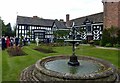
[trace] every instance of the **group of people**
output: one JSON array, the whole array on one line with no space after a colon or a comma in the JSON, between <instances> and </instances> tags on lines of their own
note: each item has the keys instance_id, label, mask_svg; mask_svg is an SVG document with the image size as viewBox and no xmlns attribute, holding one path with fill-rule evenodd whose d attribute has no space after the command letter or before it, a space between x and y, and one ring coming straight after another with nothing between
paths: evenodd
<instances>
[{"instance_id":1,"label":"group of people","mask_svg":"<svg viewBox=\"0 0 120 83\"><path fill-rule=\"evenodd\" d=\"M30 45L30 38L28 38L24 37L22 40L23 44L22 42L22 46Z\"/></svg>"},{"instance_id":2,"label":"group of people","mask_svg":"<svg viewBox=\"0 0 120 83\"><path fill-rule=\"evenodd\" d=\"M21 40L20 38L17 37L9 37L9 36L4 37L4 36L1 38L1 41L2 41L2 50L5 50L6 48L8 48L8 47L12 47L12 46L26 46L26 45L30 45L30 38L27 38L25 37L22 39L22 41ZM36 41L37 46L39 46L39 42L40 41L38 37L36 37L35 41ZM47 42L48 43L48 41ZM21 42L22 42L22 43ZM22 44L22 45L21 45Z\"/></svg>"},{"instance_id":3,"label":"group of people","mask_svg":"<svg viewBox=\"0 0 120 83\"><path fill-rule=\"evenodd\" d=\"M4 49L14 45L14 43L17 47L19 43L19 38L15 37L11 37L7 36L5 37L3 36L1 40L2 42L2 50L4 50Z\"/></svg>"},{"instance_id":4,"label":"group of people","mask_svg":"<svg viewBox=\"0 0 120 83\"><path fill-rule=\"evenodd\" d=\"M5 37L3 36L1 40L2 42L2 50L3 50L9 47L14 46L20 46L20 39L17 37L11 37L7 36ZM21 46L26 45L26 43L27 41L29 46L30 44L30 39L28 37L28 41L26 38L22 39L23 45Z\"/></svg>"}]
</instances>

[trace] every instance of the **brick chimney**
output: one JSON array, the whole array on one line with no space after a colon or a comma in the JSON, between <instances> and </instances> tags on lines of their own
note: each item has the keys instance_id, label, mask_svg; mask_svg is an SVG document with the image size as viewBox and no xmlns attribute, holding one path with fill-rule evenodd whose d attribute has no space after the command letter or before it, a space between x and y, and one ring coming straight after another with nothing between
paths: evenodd
<instances>
[{"instance_id":1,"label":"brick chimney","mask_svg":"<svg viewBox=\"0 0 120 83\"><path fill-rule=\"evenodd\" d=\"M69 27L70 27L70 15L68 14L66 14L66 26Z\"/></svg>"},{"instance_id":2,"label":"brick chimney","mask_svg":"<svg viewBox=\"0 0 120 83\"><path fill-rule=\"evenodd\" d=\"M64 20L62 19L58 20L61 22L64 22Z\"/></svg>"},{"instance_id":3,"label":"brick chimney","mask_svg":"<svg viewBox=\"0 0 120 83\"><path fill-rule=\"evenodd\" d=\"M34 19L35 17L35 19L40 17L36 16L33 16Z\"/></svg>"},{"instance_id":4,"label":"brick chimney","mask_svg":"<svg viewBox=\"0 0 120 83\"><path fill-rule=\"evenodd\" d=\"M102 0L103 4L104 12L104 28L110 28L112 26L119 27L120 29L120 0Z\"/></svg>"}]
</instances>

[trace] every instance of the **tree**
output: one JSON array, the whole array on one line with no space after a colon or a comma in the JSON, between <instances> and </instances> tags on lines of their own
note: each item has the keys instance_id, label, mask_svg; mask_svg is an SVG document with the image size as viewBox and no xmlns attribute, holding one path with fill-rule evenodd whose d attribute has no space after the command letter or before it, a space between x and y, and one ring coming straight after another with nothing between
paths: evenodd
<instances>
[{"instance_id":1,"label":"tree","mask_svg":"<svg viewBox=\"0 0 120 83\"><path fill-rule=\"evenodd\" d=\"M108 33L110 34L110 42L112 45L117 43L117 34L118 28L113 26L110 26L112 27L108 29Z\"/></svg>"},{"instance_id":2,"label":"tree","mask_svg":"<svg viewBox=\"0 0 120 83\"><path fill-rule=\"evenodd\" d=\"M4 21L2 21L2 36L15 36L15 32L13 31L12 30L11 24L9 23L6 25L5 26Z\"/></svg>"},{"instance_id":3,"label":"tree","mask_svg":"<svg viewBox=\"0 0 120 83\"><path fill-rule=\"evenodd\" d=\"M110 35L107 29L104 29L103 31L101 43L101 46L105 46L106 44L110 42Z\"/></svg>"},{"instance_id":4,"label":"tree","mask_svg":"<svg viewBox=\"0 0 120 83\"><path fill-rule=\"evenodd\" d=\"M15 37L16 33L16 25L13 26L13 31L12 32Z\"/></svg>"},{"instance_id":5,"label":"tree","mask_svg":"<svg viewBox=\"0 0 120 83\"><path fill-rule=\"evenodd\" d=\"M68 35L70 31L68 30L56 30L58 31L54 31L53 34L56 38L57 38L61 37L66 36Z\"/></svg>"},{"instance_id":6,"label":"tree","mask_svg":"<svg viewBox=\"0 0 120 83\"><path fill-rule=\"evenodd\" d=\"M120 27L117 32L117 43L120 44Z\"/></svg>"},{"instance_id":7,"label":"tree","mask_svg":"<svg viewBox=\"0 0 120 83\"><path fill-rule=\"evenodd\" d=\"M9 22L6 26L6 33L4 33L8 36L12 36L12 28L10 23Z\"/></svg>"},{"instance_id":8,"label":"tree","mask_svg":"<svg viewBox=\"0 0 120 83\"><path fill-rule=\"evenodd\" d=\"M2 36L5 36L6 30L7 30L6 25L5 26L3 19L2 21Z\"/></svg>"},{"instance_id":9,"label":"tree","mask_svg":"<svg viewBox=\"0 0 120 83\"><path fill-rule=\"evenodd\" d=\"M1 39L2 31L2 21L0 16L0 37Z\"/></svg>"},{"instance_id":10,"label":"tree","mask_svg":"<svg viewBox=\"0 0 120 83\"><path fill-rule=\"evenodd\" d=\"M111 28L105 29L103 31L101 43L102 46L104 46L108 44L111 44L109 45L114 46L116 44L120 44L120 29L116 27L112 26Z\"/></svg>"}]
</instances>

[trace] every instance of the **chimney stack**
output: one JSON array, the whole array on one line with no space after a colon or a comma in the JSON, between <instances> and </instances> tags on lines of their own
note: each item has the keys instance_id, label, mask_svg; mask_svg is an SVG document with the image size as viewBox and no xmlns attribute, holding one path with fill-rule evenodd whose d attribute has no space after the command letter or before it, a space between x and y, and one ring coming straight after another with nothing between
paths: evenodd
<instances>
[{"instance_id":1,"label":"chimney stack","mask_svg":"<svg viewBox=\"0 0 120 83\"><path fill-rule=\"evenodd\" d=\"M33 16L34 19L35 17L35 19L40 17L36 16Z\"/></svg>"},{"instance_id":2,"label":"chimney stack","mask_svg":"<svg viewBox=\"0 0 120 83\"><path fill-rule=\"evenodd\" d=\"M70 15L68 14L66 14L66 26L69 27L70 27Z\"/></svg>"}]
</instances>

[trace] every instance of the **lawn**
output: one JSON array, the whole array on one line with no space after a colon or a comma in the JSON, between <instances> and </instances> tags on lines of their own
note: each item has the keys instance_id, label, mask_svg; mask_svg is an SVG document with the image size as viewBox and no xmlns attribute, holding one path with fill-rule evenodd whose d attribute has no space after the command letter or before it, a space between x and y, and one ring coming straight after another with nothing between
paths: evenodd
<instances>
[{"instance_id":1,"label":"lawn","mask_svg":"<svg viewBox=\"0 0 120 83\"><path fill-rule=\"evenodd\" d=\"M0 83L1 83L2 79L2 52L0 48Z\"/></svg>"},{"instance_id":2,"label":"lawn","mask_svg":"<svg viewBox=\"0 0 120 83\"><path fill-rule=\"evenodd\" d=\"M50 53L48 54L36 51L37 50L33 50L35 46L33 43L31 46L27 46L23 47L23 49L27 55L23 56L17 56L13 57L9 56L6 50L4 51L2 51L2 55L1 54L0 56L2 56L2 79L4 81L15 81L19 80L21 71L25 68L33 64L38 60L44 57L58 55L71 55L72 51L71 48L73 47L69 46L57 47L53 47L53 50L57 52L55 53ZM120 68L120 65L118 65L119 59L118 61L119 57L120 51L116 50L100 49L94 47L88 46L79 46L76 51L76 55L81 56L79 55L86 56L91 56L104 59L105 60L109 61L115 65L115 66ZM0 72L1 74L1 69Z\"/></svg>"}]
</instances>

